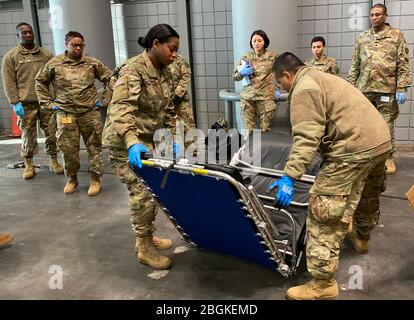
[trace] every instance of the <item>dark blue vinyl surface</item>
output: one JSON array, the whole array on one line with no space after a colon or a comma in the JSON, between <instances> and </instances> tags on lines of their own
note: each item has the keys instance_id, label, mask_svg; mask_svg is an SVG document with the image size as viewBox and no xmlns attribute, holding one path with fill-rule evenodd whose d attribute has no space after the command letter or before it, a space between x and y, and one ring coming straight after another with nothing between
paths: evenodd
<instances>
[{"instance_id":1,"label":"dark blue vinyl surface","mask_svg":"<svg viewBox=\"0 0 414 320\"><path fill-rule=\"evenodd\" d=\"M161 191L160 184L167 170L145 166L138 172L157 196L157 200L165 206L190 238L198 247L210 250L217 251L244 259L275 269L278 265L273 261L269 259L269 255L264 252L265 246L260 244L260 238L255 235L259 232L251 219L245 216L248 212L242 209L242 204L236 201L240 198L236 188L226 180L220 180L210 177L171 171L165 188Z\"/></svg>"}]
</instances>

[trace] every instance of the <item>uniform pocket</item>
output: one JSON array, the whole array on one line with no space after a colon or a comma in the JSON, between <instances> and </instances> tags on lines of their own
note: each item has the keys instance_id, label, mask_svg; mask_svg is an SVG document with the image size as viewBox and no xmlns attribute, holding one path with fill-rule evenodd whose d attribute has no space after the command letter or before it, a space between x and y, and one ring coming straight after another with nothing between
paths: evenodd
<instances>
[{"instance_id":1,"label":"uniform pocket","mask_svg":"<svg viewBox=\"0 0 414 320\"><path fill-rule=\"evenodd\" d=\"M348 195L325 195L311 194L309 208L309 215L312 220L316 221L323 224L326 224L338 222L343 218L347 204L348 199Z\"/></svg>"}]
</instances>

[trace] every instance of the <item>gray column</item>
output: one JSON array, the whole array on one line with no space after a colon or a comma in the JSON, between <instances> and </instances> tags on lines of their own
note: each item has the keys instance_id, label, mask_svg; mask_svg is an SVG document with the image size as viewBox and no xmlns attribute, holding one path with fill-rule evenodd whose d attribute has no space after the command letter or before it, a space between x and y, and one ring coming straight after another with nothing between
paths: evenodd
<instances>
[{"instance_id":1,"label":"gray column","mask_svg":"<svg viewBox=\"0 0 414 320\"><path fill-rule=\"evenodd\" d=\"M86 48L84 52L99 59L111 68L115 67L115 57L111 13L110 0L90 0L86 1L80 0L49 0L50 8L51 22L53 34L55 50L56 55L65 52L65 45L64 36L69 31L79 31L85 38Z\"/></svg>"},{"instance_id":2,"label":"gray column","mask_svg":"<svg viewBox=\"0 0 414 320\"><path fill-rule=\"evenodd\" d=\"M279 54L288 51L296 52L298 31L297 16L298 0L237 0L232 0L233 39L234 55L234 64L238 61L243 54L251 50L249 43L251 34L254 31L260 29L266 32L270 40L269 49L275 51ZM236 116L239 129L243 128L240 113L239 104L236 109ZM235 82L235 91L240 92L242 87L240 82Z\"/></svg>"}]
</instances>

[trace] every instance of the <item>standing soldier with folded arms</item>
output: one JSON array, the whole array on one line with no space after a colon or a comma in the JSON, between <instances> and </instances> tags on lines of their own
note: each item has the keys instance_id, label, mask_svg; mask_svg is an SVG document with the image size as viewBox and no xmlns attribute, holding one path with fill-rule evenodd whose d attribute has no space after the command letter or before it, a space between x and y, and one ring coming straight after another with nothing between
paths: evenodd
<instances>
[{"instance_id":1,"label":"standing soldier with folded arms","mask_svg":"<svg viewBox=\"0 0 414 320\"><path fill-rule=\"evenodd\" d=\"M407 89L411 84L411 71L409 63L409 50L405 39L403 33L399 30L392 27L385 21L388 15L386 6L380 4L376 4L371 8L370 17L372 28L362 33L357 40L354 50L352 63L347 80L355 86L365 95L381 114L387 123L392 137L392 149L386 162L387 174L395 174L396 168L393 157L395 149L394 121L398 118L399 110L398 104L403 104L407 99Z\"/></svg>"},{"instance_id":2,"label":"standing soldier with folded arms","mask_svg":"<svg viewBox=\"0 0 414 320\"><path fill-rule=\"evenodd\" d=\"M46 138L46 152L50 158L50 170L57 174L63 174L63 167L58 163L57 156L58 151L55 138L56 129L56 115L51 111L40 108L35 91L35 77L39 70L53 57L52 53L45 49L37 46L34 41L34 35L32 27L28 24L24 22L16 25L17 36L21 43L16 47L7 52L3 59L2 66L2 76L4 84L4 89L10 104L13 105L14 111L19 118L18 124L22 131L22 148L21 155L24 159L25 163L25 168L23 174L25 180L31 179L36 175L33 159L34 154L38 153L37 134L37 120L40 120L40 126L44 133Z\"/></svg>"}]
</instances>

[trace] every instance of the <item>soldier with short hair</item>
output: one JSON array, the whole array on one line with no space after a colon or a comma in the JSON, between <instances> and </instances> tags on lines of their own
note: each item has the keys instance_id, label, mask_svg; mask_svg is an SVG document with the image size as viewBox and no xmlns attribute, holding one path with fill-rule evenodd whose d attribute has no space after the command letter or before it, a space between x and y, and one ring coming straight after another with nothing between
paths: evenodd
<instances>
[{"instance_id":1,"label":"soldier with short hair","mask_svg":"<svg viewBox=\"0 0 414 320\"><path fill-rule=\"evenodd\" d=\"M35 77L38 72L53 56L51 52L36 45L34 41L34 35L32 26L27 23L23 22L16 26L17 36L21 43L16 47L7 52L3 59L2 66L2 76L6 95L15 112L19 119L18 124L22 131L22 146L21 155L25 163L25 168L23 172L23 177L25 180L33 178L36 174L33 160L33 156L38 153L37 134L37 121L39 120L40 126L44 133L46 138L45 144L46 148L46 152L50 158L50 170L57 174L63 174L63 168L57 160L58 149L56 143L56 115L50 110L41 109L35 91Z\"/></svg>"},{"instance_id":2,"label":"soldier with short hair","mask_svg":"<svg viewBox=\"0 0 414 320\"><path fill-rule=\"evenodd\" d=\"M291 53L285 53L278 57L274 65L275 78L280 86L289 92L290 118L292 128L293 144L289 158L284 168L284 175L270 186L270 190L277 187L276 200L279 206L286 207L290 205L294 191L295 180L300 179L319 150L322 160L320 170L310 191L310 196L307 223L307 241L306 250L308 270L312 276L312 280L303 285L291 288L286 292L289 299L307 300L336 298L339 292L334 273L338 268L341 243L352 225L350 234L355 250L360 253L367 253L371 232L378 223L380 211L380 193L385 190L385 162L391 146L391 137L386 123L379 113L362 93L340 77L319 71L305 66L301 60Z\"/></svg>"},{"instance_id":3,"label":"soldier with short hair","mask_svg":"<svg viewBox=\"0 0 414 320\"><path fill-rule=\"evenodd\" d=\"M116 73L112 79L117 79L114 85L112 99L109 107L103 135L103 143L109 147L111 165L115 172L126 185L129 192L129 204L131 211L132 228L136 236L136 249L137 257L140 263L146 264L155 269L168 269L172 263L171 259L158 251L172 247L172 240L158 238L153 235L155 228L154 224L157 206L152 195L141 181L136 177L129 164L138 169L142 168L141 153L155 150L154 135L157 129L174 129L173 125L176 120L172 99L174 92L173 78L168 65L174 61L179 45L179 35L172 27L166 24L160 24L151 28L145 37L140 37L138 42L144 48L144 52L128 60Z\"/></svg>"},{"instance_id":4,"label":"soldier with short hair","mask_svg":"<svg viewBox=\"0 0 414 320\"><path fill-rule=\"evenodd\" d=\"M409 50L403 34L400 30L392 27L385 22L388 15L386 6L382 4L376 4L371 8L370 17L372 28L362 33L358 38L354 49L352 63L347 80L361 91L371 102L381 114L387 123L392 137L392 149L387 160L386 165L388 174L392 174L396 172L396 168L393 156L395 148L394 121L397 119L399 112L398 104L403 104L407 99L407 89L411 84L411 70L409 62Z\"/></svg>"},{"instance_id":5,"label":"soldier with short hair","mask_svg":"<svg viewBox=\"0 0 414 320\"><path fill-rule=\"evenodd\" d=\"M110 80L112 72L106 65L97 59L83 53L85 45L83 36L79 32L71 31L64 36L67 49L64 53L50 60L36 76L36 92L42 107L48 110L54 110L57 114L57 125L58 129L57 138L58 144L64 155L65 165L65 172L69 179L64 188L64 194L70 194L75 192L78 185L77 173L80 167L79 153L80 149L80 137L82 137L89 155L89 170L91 174L91 179L88 191L88 196L95 196L101 191L100 178L103 174L104 166L102 158L102 132L103 128L99 109L102 105L97 96L97 90L95 86L95 79L101 81L106 88ZM49 84L53 87L55 94L53 99L48 90Z\"/></svg>"},{"instance_id":6,"label":"soldier with short hair","mask_svg":"<svg viewBox=\"0 0 414 320\"><path fill-rule=\"evenodd\" d=\"M248 78L247 83L245 83L240 96L241 100L242 118L244 123L244 127L249 133L256 128L257 120L262 131L270 131L270 124L276 112L276 104L275 100L276 90L276 84L273 79L272 74L272 67L277 54L267 49L270 43L269 39L265 32L261 30L255 30L250 37L250 47L254 50L247 53L242 57L234 68L233 77L233 81L239 81Z\"/></svg>"},{"instance_id":7,"label":"soldier with short hair","mask_svg":"<svg viewBox=\"0 0 414 320\"><path fill-rule=\"evenodd\" d=\"M324 54L324 50L326 45L326 42L324 38L320 36L315 36L311 41L311 45L313 56L312 58L305 61L305 65L315 68L323 72L330 73L330 74L339 75L339 70L340 72L339 66L335 59L331 57Z\"/></svg>"}]
</instances>

